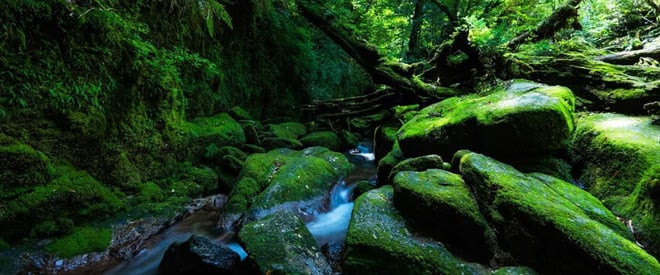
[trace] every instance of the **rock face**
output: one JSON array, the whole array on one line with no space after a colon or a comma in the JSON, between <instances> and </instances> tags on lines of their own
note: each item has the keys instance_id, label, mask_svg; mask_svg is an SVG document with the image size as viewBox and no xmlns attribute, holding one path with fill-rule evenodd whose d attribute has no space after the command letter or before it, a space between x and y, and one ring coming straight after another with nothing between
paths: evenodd
<instances>
[{"instance_id":1,"label":"rock face","mask_svg":"<svg viewBox=\"0 0 660 275\"><path fill-rule=\"evenodd\" d=\"M280 211L265 217L262 219L245 225L238 234L248 253L248 258L256 264L262 274L330 274L332 270L327 260L320 251L313 237L301 219L295 213Z\"/></svg>"},{"instance_id":2,"label":"rock face","mask_svg":"<svg viewBox=\"0 0 660 275\"><path fill-rule=\"evenodd\" d=\"M393 190L391 186L386 186L367 192L356 200L346 240L347 248L344 264L344 272L348 274L378 274L384 272L391 274L486 274L486 270L478 265L464 262L455 257L441 244L433 240L416 237L407 228L404 219L393 205Z\"/></svg>"},{"instance_id":3,"label":"rock face","mask_svg":"<svg viewBox=\"0 0 660 275\"><path fill-rule=\"evenodd\" d=\"M468 187L459 175L437 169L430 169L423 172L404 171L397 174L394 179L394 204L402 213L406 219L411 221L428 235L448 246L451 251L459 254L462 258L482 262L488 262L493 255L493 246L495 235L486 222L479 209L475 200Z\"/></svg>"},{"instance_id":4,"label":"rock face","mask_svg":"<svg viewBox=\"0 0 660 275\"><path fill-rule=\"evenodd\" d=\"M491 94L482 97L472 96L450 98L421 110L419 114L400 129L398 133L398 139L401 150L408 157L432 154L438 154L447 160L459 149L469 149L495 155L504 155L552 151L561 148L574 129L574 96L569 89L557 86L545 86L534 83L517 81L495 89Z\"/></svg>"},{"instance_id":5,"label":"rock face","mask_svg":"<svg viewBox=\"0 0 660 275\"><path fill-rule=\"evenodd\" d=\"M214 242L207 238L200 235L194 235L185 242L180 244L172 244L167 250L159 268L160 274L233 274L240 263L240 258L238 254L226 247Z\"/></svg>"},{"instance_id":6,"label":"rock face","mask_svg":"<svg viewBox=\"0 0 660 275\"><path fill-rule=\"evenodd\" d=\"M343 154L330 151L323 147L311 147L301 151L297 151L286 149L277 149L267 153L250 155L246 160L236 185L230 194L227 211L231 213L242 213L249 210L253 212L268 209L286 202L292 202L303 201L326 195L331 186L340 178L346 175L351 170L351 165Z\"/></svg>"},{"instance_id":7,"label":"rock face","mask_svg":"<svg viewBox=\"0 0 660 275\"><path fill-rule=\"evenodd\" d=\"M588 193L563 181L546 176L541 180L519 172L512 167L480 154L471 153L462 157L460 168L465 180L471 187L483 213L498 233L497 237L502 248L510 252L512 256L522 264L527 264L542 273L611 274L615 273L632 274L660 274L660 263L630 240L621 234L626 235L621 223L617 223L614 215Z\"/></svg>"},{"instance_id":8,"label":"rock face","mask_svg":"<svg viewBox=\"0 0 660 275\"><path fill-rule=\"evenodd\" d=\"M637 239L645 246L648 251L660 258L660 198L660 126L653 123L653 119L649 117L633 117L615 114L600 114L588 115L584 114L579 118L574 139L569 149L575 166L581 168L578 173L580 182L593 194L602 199L605 205L624 218L632 220Z\"/></svg>"}]
</instances>

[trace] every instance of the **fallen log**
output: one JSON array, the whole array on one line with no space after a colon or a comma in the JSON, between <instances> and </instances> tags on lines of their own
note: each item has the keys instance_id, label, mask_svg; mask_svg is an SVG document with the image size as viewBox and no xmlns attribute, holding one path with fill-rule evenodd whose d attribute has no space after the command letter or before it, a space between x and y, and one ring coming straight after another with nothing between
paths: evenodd
<instances>
[{"instance_id":1,"label":"fallen log","mask_svg":"<svg viewBox=\"0 0 660 275\"><path fill-rule=\"evenodd\" d=\"M655 46L643 49L630 51L625 51L606 55L600 56L596 58L597 60L613 64L626 65L632 65L639 62L640 58L651 58L656 60L660 60L660 45L655 45Z\"/></svg>"}]
</instances>

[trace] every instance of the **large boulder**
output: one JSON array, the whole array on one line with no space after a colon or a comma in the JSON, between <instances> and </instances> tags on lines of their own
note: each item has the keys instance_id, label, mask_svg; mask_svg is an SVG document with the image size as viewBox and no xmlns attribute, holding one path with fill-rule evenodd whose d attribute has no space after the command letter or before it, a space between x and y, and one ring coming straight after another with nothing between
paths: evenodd
<instances>
[{"instance_id":1,"label":"large boulder","mask_svg":"<svg viewBox=\"0 0 660 275\"><path fill-rule=\"evenodd\" d=\"M193 235L185 242L172 244L165 253L164 257L159 267L159 272L163 274L234 274L241 260L239 255L229 248L200 235Z\"/></svg>"},{"instance_id":2,"label":"large boulder","mask_svg":"<svg viewBox=\"0 0 660 275\"><path fill-rule=\"evenodd\" d=\"M295 214L291 212L280 211L253 222L247 224L240 230L238 235L248 254L248 259L255 262L262 274L330 274L332 270L330 265L317 246L316 242L301 219Z\"/></svg>"},{"instance_id":3,"label":"large boulder","mask_svg":"<svg viewBox=\"0 0 660 275\"><path fill-rule=\"evenodd\" d=\"M195 158L203 156L207 148L212 145L217 147L228 146L235 146L240 147L245 143L246 139L244 131L239 123L226 113L221 113L210 117L199 117L187 122L182 123L182 130L190 137L190 149Z\"/></svg>"},{"instance_id":4,"label":"large boulder","mask_svg":"<svg viewBox=\"0 0 660 275\"><path fill-rule=\"evenodd\" d=\"M20 143L7 136L0 133L0 192L2 195L13 196L13 192L16 188L23 189L45 184L49 181L51 176L49 171L52 167L49 159L41 152L28 145Z\"/></svg>"},{"instance_id":5,"label":"large boulder","mask_svg":"<svg viewBox=\"0 0 660 275\"><path fill-rule=\"evenodd\" d=\"M396 140L396 134L399 129L392 127L378 126L374 132L373 145L374 147L375 161L380 161L387 153L391 151L394 144Z\"/></svg>"},{"instance_id":6,"label":"large boulder","mask_svg":"<svg viewBox=\"0 0 660 275\"><path fill-rule=\"evenodd\" d=\"M286 122L278 124L270 124L266 125L266 129L269 131L267 134L273 137L291 139L297 139L307 133L307 129L305 125L301 123L295 122Z\"/></svg>"},{"instance_id":7,"label":"large boulder","mask_svg":"<svg viewBox=\"0 0 660 275\"><path fill-rule=\"evenodd\" d=\"M597 200L587 192L560 180L544 176L542 181L535 176L523 174L510 166L480 154L473 153L462 156L460 168L465 180L471 187L486 218L497 231L500 247L508 251L518 262L532 267L542 273L609 274L659 274L660 268L658 261L633 242L621 223L616 223L616 217Z\"/></svg>"},{"instance_id":8,"label":"large boulder","mask_svg":"<svg viewBox=\"0 0 660 275\"><path fill-rule=\"evenodd\" d=\"M300 138L300 142L306 147L317 146L322 146L328 148L333 151L341 151L343 147L342 141L334 132L330 131L321 131L317 132L313 132L306 135L304 137Z\"/></svg>"},{"instance_id":9,"label":"large boulder","mask_svg":"<svg viewBox=\"0 0 660 275\"><path fill-rule=\"evenodd\" d=\"M570 136L574 127L574 96L569 89L558 86L545 86L535 83L516 81L497 88L487 96L474 95L450 98L421 110L417 116L402 126L398 133L398 139L401 150L408 157L432 154L437 154L449 160L455 151L462 149L469 149L491 154L504 155L553 151L562 147Z\"/></svg>"},{"instance_id":10,"label":"large boulder","mask_svg":"<svg viewBox=\"0 0 660 275\"><path fill-rule=\"evenodd\" d=\"M381 185L391 184L396 174L402 171L424 171L428 169L439 169L450 170L450 164L443 162L443 160L440 156L436 155L429 155L406 159L398 163L394 166L390 172L386 183Z\"/></svg>"},{"instance_id":11,"label":"large boulder","mask_svg":"<svg viewBox=\"0 0 660 275\"><path fill-rule=\"evenodd\" d=\"M347 247L343 271L348 274L379 274L385 272L389 274L485 274L486 270L476 264L466 263L455 257L440 243L435 240L414 236L408 228L404 219L393 203L393 187L386 186L367 192L356 200L348 231L346 243Z\"/></svg>"},{"instance_id":12,"label":"large boulder","mask_svg":"<svg viewBox=\"0 0 660 275\"><path fill-rule=\"evenodd\" d=\"M422 231L445 244L453 252L465 259L483 262L488 262L493 255L494 234L480 212L477 203L468 187L460 176L443 170L435 169L431 169L421 172L405 171L397 173L394 179L394 205L399 209L406 219L410 221Z\"/></svg>"},{"instance_id":13,"label":"large boulder","mask_svg":"<svg viewBox=\"0 0 660 275\"><path fill-rule=\"evenodd\" d=\"M578 182L584 185L586 189L603 200L604 204L610 208L618 215L628 220L635 229L636 236L640 243L644 245L648 251L660 258L660 198L660 125L654 124L651 117L634 117L615 114L584 114L579 117L574 139L570 148L570 154L576 167L580 168L578 172Z\"/></svg>"},{"instance_id":14,"label":"large boulder","mask_svg":"<svg viewBox=\"0 0 660 275\"><path fill-rule=\"evenodd\" d=\"M267 153L250 155L246 160L236 185L230 194L226 210L230 213L243 213L247 211L256 214L288 202L300 202L323 198L334 183L349 172L352 166L343 154L333 152L323 147L311 147L301 151L282 149L273 150Z\"/></svg>"}]
</instances>

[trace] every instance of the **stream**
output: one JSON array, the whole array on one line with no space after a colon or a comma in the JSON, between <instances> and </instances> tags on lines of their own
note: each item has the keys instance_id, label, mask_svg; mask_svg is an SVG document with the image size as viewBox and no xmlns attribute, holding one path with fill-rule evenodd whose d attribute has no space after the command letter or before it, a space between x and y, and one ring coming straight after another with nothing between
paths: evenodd
<instances>
[{"instance_id":1,"label":"stream","mask_svg":"<svg viewBox=\"0 0 660 275\"><path fill-rule=\"evenodd\" d=\"M328 212L318 214L306 225L319 246L329 245L336 255L342 249L347 233L353 207L353 193L358 181L367 180L374 186L376 170L373 152L369 143L365 142L345 154L355 166L351 173L344 179L338 181L330 191ZM247 253L235 240L232 233L218 232L216 225L221 211L208 211L202 210L177 223L151 241L152 245L139 252L133 259L121 263L106 271L104 275L150 275L159 274L158 269L166 251L172 244L185 242L194 234L200 234L220 242L238 254L242 260L247 257Z\"/></svg>"}]
</instances>

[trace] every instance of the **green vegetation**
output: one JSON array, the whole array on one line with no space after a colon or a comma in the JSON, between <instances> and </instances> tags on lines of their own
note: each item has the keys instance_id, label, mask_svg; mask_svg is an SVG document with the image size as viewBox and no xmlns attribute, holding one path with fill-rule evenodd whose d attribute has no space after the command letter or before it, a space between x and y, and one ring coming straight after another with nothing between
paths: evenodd
<instances>
[{"instance_id":1,"label":"green vegetation","mask_svg":"<svg viewBox=\"0 0 660 275\"><path fill-rule=\"evenodd\" d=\"M67 258L90 252L99 252L105 250L109 245L112 238L112 231L107 228L101 228L103 229L88 227L76 228L73 233L62 238L56 240L47 246L46 250L58 256Z\"/></svg>"}]
</instances>

